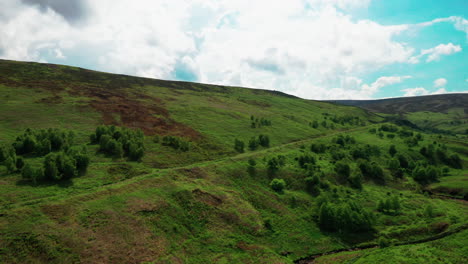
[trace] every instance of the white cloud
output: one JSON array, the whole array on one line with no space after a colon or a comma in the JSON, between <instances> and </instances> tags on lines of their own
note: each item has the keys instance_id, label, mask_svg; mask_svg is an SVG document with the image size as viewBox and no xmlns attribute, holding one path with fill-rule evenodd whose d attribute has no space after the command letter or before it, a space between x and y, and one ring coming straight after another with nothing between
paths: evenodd
<instances>
[{"instance_id":1,"label":"white cloud","mask_svg":"<svg viewBox=\"0 0 468 264\"><path fill-rule=\"evenodd\" d=\"M432 94L443 94L447 93L447 90L445 88L441 88L431 93Z\"/></svg>"},{"instance_id":2,"label":"white cloud","mask_svg":"<svg viewBox=\"0 0 468 264\"><path fill-rule=\"evenodd\" d=\"M434 83L434 87L445 87L447 83L447 80L444 78L439 78L435 80Z\"/></svg>"},{"instance_id":3,"label":"white cloud","mask_svg":"<svg viewBox=\"0 0 468 264\"><path fill-rule=\"evenodd\" d=\"M449 44L440 44L437 46L429 49L425 49L421 51L421 52L418 56L414 56L410 58L409 58L408 62L412 64L415 64L420 62L420 58L427 56L426 61L427 62L436 61L440 60L441 56L448 55L450 55L461 51L462 49L460 45L455 45L451 43L447 43Z\"/></svg>"},{"instance_id":4,"label":"white cloud","mask_svg":"<svg viewBox=\"0 0 468 264\"><path fill-rule=\"evenodd\" d=\"M370 98L384 86L401 82L410 76L383 76L368 85L356 76L364 76L388 65L418 61L423 55L430 61L460 50L460 46L451 43L426 50L414 57L414 49L406 43L395 40L395 36L407 30L411 25L382 25L369 20L358 20L347 14L347 10L366 8L371 0L235 0L142 0L137 2L130 0L107 0L95 1L85 0L80 3L81 13L79 18L70 17L69 9L55 1L53 6L24 4L24 1L0 1L0 57L19 60L56 61L71 64L82 63L95 66L99 70L157 78L174 79L176 69L181 68L195 76L201 82L279 90L305 97L318 99L333 98ZM464 20L450 18L456 27L464 28ZM41 0L40 3L48 3L52 1ZM73 0L76 5L81 1ZM78 62L73 59L80 58Z\"/></svg>"},{"instance_id":5,"label":"white cloud","mask_svg":"<svg viewBox=\"0 0 468 264\"><path fill-rule=\"evenodd\" d=\"M443 94L447 93L447 90L445 88L441 88L437 90L431 92L426 89L422 87L417 87L415 88L411 88L400 90L403 92L405 92L403 96L415 96L428 95Z\"/></svg>"},{"instance_id":6,"label":"white cloud","mask_svg":"<svg viewBox=\"0 0 468 264\"><path fill-rule=\"evenodd\" d=\"M461 45L454 45L451 43L447 43L449 44L441 44L433 48L424 50L421 51L421 55L428 55L426 62L435 61L439 60L442 55L449 55L454 53L459 52L462 50L460 46Z\"/></svg>"},{"instance_id":7,"label":"white cloud","mask_svg":"<svg viewBox=\"0 0 468 264\"><path fill-rule=\"evenodd\" d=\"M425 88L421 87L417 87L415 88L411 88L400 90L404 92L404 96L415 96L424 95L428 95L429 93Z\"/></svg>"},{"instance_id":8,"label":"white cloud","mask_svg":"<svg viewBox=\"0 0 468 264\"><path fill-rule=\"evenodd\" d=\"M462 31L466 33L467 41L468 43L468 20L458 16L452 16L450 17L442 18L438 18L428 22L425 22L413 25L413 26L418 27L424 27L431 26L437 23L446 22L454 23L453 24L455 29Z\"/></svg>"}]
</instances>

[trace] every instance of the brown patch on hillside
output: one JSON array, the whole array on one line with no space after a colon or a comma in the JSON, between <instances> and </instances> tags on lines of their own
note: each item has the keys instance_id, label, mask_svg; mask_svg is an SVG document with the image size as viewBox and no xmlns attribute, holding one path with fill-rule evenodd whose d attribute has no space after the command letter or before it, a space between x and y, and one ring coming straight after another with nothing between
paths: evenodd
<instances>
[{"instance_id":1,"label":"brown patch on hillside","mask_svg":"<svg viewBox=\"0 0 468 264\"><path fill-rule=\"evenodd\" d=\"M207 192L205 192L199 189L196 189L192 191L192 192L195 198L201 202L211 206L216 207L222 204L223 202L223 200L221 198Z\"/></svg>"},{"instance_id":2,"label":"brown patch on hillside","mask_svg":"<svg viewBox=\"0 0 468 264\"><path fill-rule=\"evenodd\" d=\"M82 234L85 245L80 254L80 259L81 263L135 263L150 262L164 254L166 246L166 240L162 237L155 237L144 224L132 217L126 216L113 211L102 211L99 217L106 217L105 224L95 227L86 229Z\"/></svg>"},{"instance_id":3,"label":"brown patch on hillside","mask_svg":"<svg viewBox=\"0 0 468 264\"><path fill-rule=\"evenodd\" d=\"M70 217L71 212L71 208L70 206L51 204L41 205L41 211L45 214L52 220L53 220L58 223L62 224L68 221Z\"/></svg>"},{"instance_id":4,"label":"brown patch on hillside","mask_svg":"<svg viewBox=\"0 0 468 264\"><path fill-rule=\"evenodd\" d=\"M53 95L55 96L46 97L41 99L35 102L46 104L50 104L48 105L54 104L58 104L63 102L63 98L57 95Z\"/></svg>"},{"instance_id":5,"label":"brown patch on hillside","mask_svg":"<svg viewBox=\"0 0 468 264\"><path fill-rule=\"evenodd\" d=\"M157 203L150 201L137 198L133 199L132 199L127 202L128 209L127 210L133 214L150 213L156 212L161 208L162 208L169 205L166 201L160 201Z\"/></svg>"},{"instance_id":6,"label":"brown patch on hillside","mask_svg":"<svg viewBox=\"0 0 468 264\"><path fill-rule=\"evenodd\" d=\"M206 178L207 175L205 171L204 172L201 168L195 167L193 168L185 168L177 169L176 172L179 173L183 174L191 178L200 179Z\"/></svg>"},{"instance_id":7,"label":"brown patch on hillside","mask_svg":"<svg viewBox=\"0 0 468 264\"><path fill-rule=\"evenodd\" d=\"M146 135L158 134L163 135L173 135L182 136L196 140L201 138L200 133L190 127L172 119L165 105L163 100L146 94L140 90L142 86L158 84L168 87L175 84L163 81L102 73L76 68L63 68L45 64L21 64L4 62L4 64L0 64L0 84L10 87L23 87L47 91L52 95L40 100L39 103L54 104L61 103L65 97L61 98L57 93L66 91L71 96L90 98L89 105L102 114L103 123L109 125L118 125L142 129Z\"/></svg>"},{"instance_id":8,"label":"brown patch on hillside","mask_svg":"<svg viewBox=\"0 0 468 264\"><path fill-rule=\"evenodd\" d=\"M200 138L200 134L193 129L171 119L168 111L164 106L162 100L134 91L130 94L123 89L105 89L94 87L96 89L89 89L82 87L72 86L71 94L89 97L93 99L90 104L93 108L102 113L102 117L105 124L112 125L121 125L132 128L138 128L143 130L148 135L158 134L163 135L170 134L184 136L194 139ZM119 117L117 120L115 116Z\"/></svg>"}]
</instances>

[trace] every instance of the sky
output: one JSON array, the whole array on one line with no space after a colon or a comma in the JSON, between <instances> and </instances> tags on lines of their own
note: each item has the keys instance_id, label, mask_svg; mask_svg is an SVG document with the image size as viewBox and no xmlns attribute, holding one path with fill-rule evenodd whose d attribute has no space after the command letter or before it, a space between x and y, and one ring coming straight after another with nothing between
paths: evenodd
<instances>
[{"instance_id":1,"label":"sky","mask_svg":"<svg viewBox=\"0 0 468 264\"><path fill-rule=\"evenodd\" d=\"M223 0L137 0L0 0L0 59L54 63L76 66L95 70L154 78L276 90L309 99L370 99L461 92L468 92L468 0Z\"/></svg>"}]
</instances>

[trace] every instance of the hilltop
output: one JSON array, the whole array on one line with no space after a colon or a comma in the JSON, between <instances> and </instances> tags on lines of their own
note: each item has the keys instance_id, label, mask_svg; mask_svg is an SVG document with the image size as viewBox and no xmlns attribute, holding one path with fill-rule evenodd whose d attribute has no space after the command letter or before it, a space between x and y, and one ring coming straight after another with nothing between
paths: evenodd
<instances>
[{"instance_id":1,"label":"hilltop","mask_svg":"<svg viewBox=\"0 0 468 264\"><path fill-rule=\"evenodd\" d=\"M320 260L336 262L347 259L340 252L350 248L359 249L354 256L366 259L380 259L395 251L403 261L413 258L410 247L422 247L429 252L426 256L436 261L440 254L455 263L464 257L464 250L456 247L441 248L438 241L455 245L463 244L468 218L466 177L468 162L466 136L462 133L440 134L400 125L388 117L398 112L383 114L356 107L303 99L275 91L152 79L106 73L60 65L0 60L0 263L303 263L323 253L338 252ZM465 124L452 124L460 132Z\"/></svg>"}]
</instances>

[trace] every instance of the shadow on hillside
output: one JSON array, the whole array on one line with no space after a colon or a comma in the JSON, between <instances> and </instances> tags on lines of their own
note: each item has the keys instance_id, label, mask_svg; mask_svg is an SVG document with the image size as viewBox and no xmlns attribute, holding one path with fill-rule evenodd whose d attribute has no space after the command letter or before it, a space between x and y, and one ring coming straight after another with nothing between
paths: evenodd
<instances>
[{"instance_id":1,"label":"shadow on hillside","mask_svg":"<svg viewBox=\"0 0 468 264\"><path fill-rule=\"evenodd\" d=\"M334 233L326 232L322 232L328 236L332 237L337 240L341 242L351 246L356 245L374 240L375 238L376 233L371 231L367 232L351 233L346 233L332 232Z\"/></svg>"},{"instance_id":2,"label":"shadow on hillside","mask_svg":"<svg viewBox=\"0 0 468 264\"><path fill-rule=\"evenodd\" d=\"M43 187L56 186L64 188L67 188L73 186L74 184L72 179L62 180L56 182L48 181L43 181L35 183L34 183L30 180L21 179L16 182L17 187L18 186L26 186Z\"/></svg>"}]
</instances>

